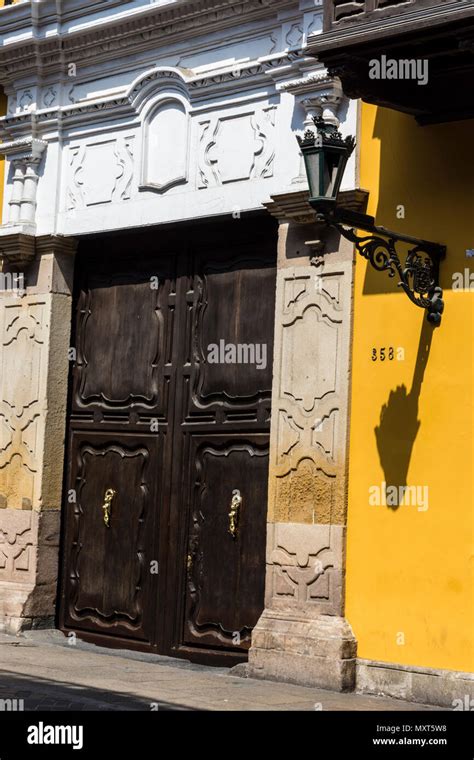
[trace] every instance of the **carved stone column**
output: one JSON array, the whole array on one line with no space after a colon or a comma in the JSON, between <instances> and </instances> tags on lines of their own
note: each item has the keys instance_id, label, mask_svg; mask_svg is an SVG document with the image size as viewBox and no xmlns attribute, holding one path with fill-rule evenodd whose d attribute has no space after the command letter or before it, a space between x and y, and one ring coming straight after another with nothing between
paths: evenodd
<instances>
[{"instance_id":1,"label":"carved stone column","mask_svg":"<svg viewBox=\"0 0 474 760\"><path fill-rule=\"evenodd\" d=\"M47 236L36 238L22 234L8 234L8 227L0 231L3 288L0 292L0 630L12 632L50 622L54 616L58 569L59 530L63 468L71 310L71 295L75 242L71 239ZM21 289L4 287L22 281Z\"/></svg>"},{"instance_id":2,"label":"carved stone column","mask_svg":"<svg viewBox=\"0 0 474 760\"><path fill-rule=\"evenodd\" d=\"M277 91L291 93L304 110L305 118L298 133L301 137L307 129L314 129L313 118L322 118L328 123L339 126L338 112L344 97L340 81L324 72L312 72L308 75L300 79L285 81L277 85ZM303 156L301 155L298 175L292 180L292 184L307 185L307 180Z\"/></svg>"},{"instance_id":3,"label":"carved stone column","mask_svg":"<svg viewBox=\"0 0 474 760\"><path fill-rule=\"evenodd\" d=\"M12 188L9 206L8 226L21 227L24 232L34 236L36 225L37 188L39 177L39 168L47 145L45 141L32 137L28 137L10 142L4 142L0 144L0 154L5 156L11 161L13 168Z\"/></svg>"},{"instance_id":4,"label":"carved stone column","mask_svg":"<svg viewBox=\"0 0 474 760\"><path fill-rule=\"evenodd\" d=\"M352 246L316 226L314 215L307 202L307 192L297 192L273 197L268 209L280 222L279 240L269 487L269 513L267 551L266 607L253 633L248 672L252 677L275 678L337 690L348 690L354 687L356 643L351 627L344 618L344 581L347 496L347 463L353 255ZM357 207L363 199L364 193L340 193L347 206Z\"/></svg>"}]
</instances>

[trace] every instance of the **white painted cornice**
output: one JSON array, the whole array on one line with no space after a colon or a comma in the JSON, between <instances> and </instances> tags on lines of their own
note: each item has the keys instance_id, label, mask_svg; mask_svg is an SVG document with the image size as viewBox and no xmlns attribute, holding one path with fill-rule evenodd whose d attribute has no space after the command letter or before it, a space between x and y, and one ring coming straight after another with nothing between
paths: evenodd
<instances>
[{"instance_id":1,"label":"white painted cornice","mask_svg":"<svg viewBox=\"0 0 474 760\"><path fill-rule=\"evenodd\" d=\"M170 67L154 67L146 71L135 79L124 94L65 106L10 114L0 119L0 135L4 140L19 141L24 135L55 128L60 123L63 128L106 119L125 118L132 120L137 117L148 100L150 92L165 89L169 91L177 91L189 100L191 106L196 108L207 102L210 96L214 96L221 92L227 94L237 94L242 90L248 88L250 78L253 85L267 82L269 73L278 83L278 77L283 76L287 78L292 71L296 74L300 71L301 61L299 54L289 53L282 56L271 56L239 66L238 77L234 67L227 67L219 71L213 71L206 75L190 75L186 70ZM298 93L309 92L318 93L322 96L334 93L337 80L327 78L327 74L315 78L311 90L308 77L307 85L296 87ZM282 84L283 89L291 91L292 80Z\"/></svg>"},{"instance_id":2,"label":"white painted cornice","mask_svg":"<svg viewBox=\"0 0 474 760\"><path fill-rule=\"evenodd\" d=\"M29 162L40 162L43 153L47 146L47 142L37 138L30 136L8 142L0 143L0 155L6 156L10 161Z\"/></svg>"},{"instance_id":3,"label":"white painted cornice","mask_svg":"<svg viewBox=\"0 0 474 760\"><path fill-rule=\"evenodd\" d=\"M126 15L104 16L84 28L65 33L61 24L49 30L46 37L43 32L33 29L30 40L21 35L5 36L6 28L1 27L3 42L0 52L0 77L5 85L15 78L40 72L44 75L66 70L68 62L73 62L78 66L90 65L129 54L135 55L142 51L174 41L195 37L197 33L201 34L219 31L242 21L250 22L259 18L277 16L278 12L295 4L289 0L181 0L173 3L147 6Z\"/></svg>"},{"instance_id":4,"label":"white painted cornice","mask_svg":"<svg viewBox=\"0 0 474 760\"><path fill-rule=\"evenodd\" d=\"M34 3L29 0L19 0L12 6L5 6L0 9L1 29L2 34L13 32L31 31L33 29L39 29L48 25L62 23L83 17L85 13L92 14L106 10L111 10L115 7L122 7L127 4L129 0L34 0Z\"/></svg>"},{"instance_id":5,"label":"white painted cornice","mask_svg":"<svg viewBox=\"0 0 474 760\"><path fill-rule=\"evenodd\" d=\"M278 83L276 87L278 91L288 91L296 95L302 95L322 90L326 90L329 86L332 89L336 87L337 80L327 74L327 70L319 72L313 72L304 77L288 80ZM339 83L339 88L342 90Z\"/></svg>"}]
</instances>

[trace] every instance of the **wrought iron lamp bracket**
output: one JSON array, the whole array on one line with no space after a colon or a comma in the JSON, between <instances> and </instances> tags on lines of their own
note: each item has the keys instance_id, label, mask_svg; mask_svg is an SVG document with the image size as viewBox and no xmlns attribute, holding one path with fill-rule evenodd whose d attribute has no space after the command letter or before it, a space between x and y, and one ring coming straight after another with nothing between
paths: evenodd
<instances>
[{"instance_id":1,"label":"wrought iron lamp bracket","mask_svg":"<svg viewBox=\"0 0 474 760\"><path fill-rule=\"evenodd\" d=\"M317 208L319 222L323 221L338 230L340 234L355 245L356 249L371 265L377 271L387 271L390 278L398 275L399 280L398 284L415 305L426 310L428 321L439 326L444 308L443 292L439 284L439 264L446 254L445 246L394 232L381 226L377 226L373 217L337 207L333 210L323 211ZM408 247L403 263L397 250L398 243L407 243ZM357 228L371 233L366 236L361 236L356 233Z\"/></svg>"}]
</instances>

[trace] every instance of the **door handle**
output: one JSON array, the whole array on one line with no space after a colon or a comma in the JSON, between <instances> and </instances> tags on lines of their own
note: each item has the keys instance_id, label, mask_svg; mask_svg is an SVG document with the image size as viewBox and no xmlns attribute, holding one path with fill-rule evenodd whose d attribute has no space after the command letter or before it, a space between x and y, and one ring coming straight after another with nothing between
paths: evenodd
<instances>
[{"instance_id":1,"label":"door handle","mask_svg":"<svg viewBox=\"0 0 474 760\"><path fill-rule=\"evenodd\" d=\"M239 490L235 488L232 492L231 508L229 514L229 532L234 540L237 538L238 525L239 521L240 513L240 509L242 502L242 498Z\"/></svg>"},{"instance_id":2,"label":"door handle","mask_svg":"<svg viewBox=\"0 0 474 760\"><path fill-rule=\"evenodd\" d=\"M104 502L102 507L103 513L103 520L106 527L109 528L110 526L111 504L116 492L113 488L107 488L104 495Z\"/></svg>"}]
</instances>

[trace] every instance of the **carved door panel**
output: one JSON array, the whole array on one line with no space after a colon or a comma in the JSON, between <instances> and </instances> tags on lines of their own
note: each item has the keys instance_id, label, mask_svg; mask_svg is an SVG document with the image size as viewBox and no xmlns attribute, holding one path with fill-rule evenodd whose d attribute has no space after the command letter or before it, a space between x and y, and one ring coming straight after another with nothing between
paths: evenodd
<instances>
[{"instance_id":1,"label":"carved door panel","mask_svg":"<svg viewBox=\"0 0 474 760\"><path fill-rule=\"evenodd\" d=\"M149 604L151 593L146 559L153 556L153 505L155 497L154 474L151 463L157 460L155 441L142 444L132 436L74 432L71 449L72 455L70 483L75 485L76 497L70 507L70 543L68 589L68 603L65 613L65 626L75 629L83 628L146 640L150 638L151 625Z\"/></svg>"},{"instance_id":2,"label":"carved door panel","mask_svg":"<svg viewBox=\"0 0 474 760\"><path fill-rule=\"evenodd\" d=\"M186 586L185 643L189 645L223 647L236 651L249 648L251 632L263 610L264 590L264 573L267 481L268 469L268 437L241 435L190 436L189 460L195 467L189 474L191 483Z\"/></svg>"},{"instance_id":3,"label":"carved door panel","mask_svg":"<svg viewBox=\"0 0 474 760\"><path fill-rule=\"evenodd\" d=\"M72 369L64 545L61 623L63 628L84 633L152 643L155 638L156 621L162 593L158 573L151 570L153 561L159 567L160 508L166 497L166 485L161 473L169 467L170 435L173 407L169 392L173 380L172 337L175 302L175 255L141 256L125 240L116 242L110 255L99 243L88 243L88 253L79 255L73 342L76 354Z\"/></svg>"},{"instance_id":4,"label":"carved door panel","mask_svg":"<svg viewBox=\"0 0 474 760\"><path fill-rule=\"evenodd\" d=\"M177 420L174 447L175 476L182 485L179 491L173 491L173 515L181 517L181 530L176 529L181 538L181 586L184 590L183 605L173 648L188 655L207 648L241 660L250 643L250 635L264 607L264 583L269 436L272 372L275 285L275 240L273 234L264 234L244 243L228 237L220 243L215 240L197 249L179 281L188 307L181 326ZM231 517L233 498L237 514Z\"/></svg>"}]
</instances>

